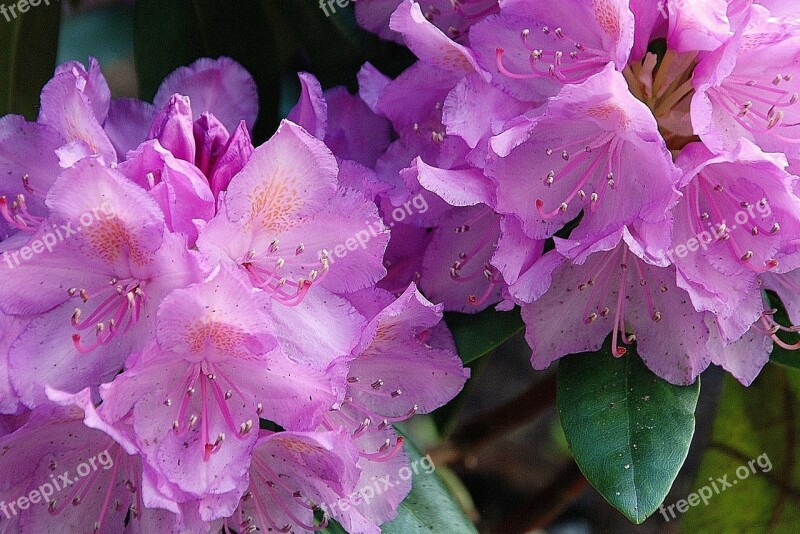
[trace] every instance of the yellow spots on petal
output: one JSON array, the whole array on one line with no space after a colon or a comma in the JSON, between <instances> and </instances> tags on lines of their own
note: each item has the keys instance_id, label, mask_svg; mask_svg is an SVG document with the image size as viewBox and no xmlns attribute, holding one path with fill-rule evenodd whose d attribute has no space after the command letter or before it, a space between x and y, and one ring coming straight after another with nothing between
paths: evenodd
<instances>
[{"instance_id":1,"label":"yellow spots on petal","mask_svg":"<svg viewBox=\"0 0 800 534\"><path fill-rule=\"evenodd\" d=\"M313 454L315 455L324 454L325 450L321 447L298 439L285 437L279 440L282 445L289 451L300 454Z\"/></svg>"},{"instance_id":2,"label":"yellow spots on petal","mask_svg":"<svg viewBox=\"0 0 800 534\"><path fill-rule=\"evenodd\" d=\"M108 262L115 262L120 260L126 253L132 263L139 265L147 265L151 260L150 252L145 249L137 236L133 235L120 218L96 220L92 225L83 228L83 229L94 251L99 257Z\"/></svg>"},{"instance_id":3,"label":"yellow spots on petal","mask_svg":"<svg viewBox=\"0 0 800 534\"><path fill-rule=\"evenodd\" d=\"M621 31L621 22L617 11L609 0L592 0L592 8L596 19L601 29L607 34L613 36L618 36Z\"/></svg>"},{"instance_id":4,"label":"yellow spots on petal","mask_svg":"<svg viewBox=\"0 0 800 534\"><path fill-rule=\"evenodd\" d=\"M287 169L279 169L267 179L248 196L252 207L251 224L254 224L265 230L277 233L284 232L296 226L298 222L295 217L304 205L304 200L299 188L299 180Z\"/></svg>"},{"instance_id":5,"label":"yellow spots on petal","mask_svg":"<svg viewBox=\"0 0 800 534\"><path fill-rule=\"evenodd\" d=\"M598 105L590 106L586 111L586 115L593 118L604 121L611 121L616 119L617 127L621 129L628 129L631 127L631 123L630 119L623 109L615 103L609 102L604 102Z\"/></svg>"},{"instance_id":6,"label":"yellow spots on petal","mask_svg":"<svg viewBox=\"0 0 800 534\"><path fill-rule=\"evenodd\" d=\"M64 131L66 140L77 140L85 142L90 147L92 154L97 154L98 150L95 144L92 136L85 123L85 119L76 107L70 107L66 112L64 118Z\"/></svg>"},{"instance_id":7,"label":"yellow spots on petal","mask_svg":"<svg viewBox=\"0 0 800 534\"><path fill-rule=\"evenodd\" d=\"M390 323L382 323L378 326L376 334L375 339L372 343L381 343L379 344L387 343L391 343L397 338L395 325Z\"/></svg>"},{"instance_id":8,"label":"yellow spots on petal","mask_svg":"<svg viewBox=\"0 0 800 534\"><path fill-rule=\"evenodd\" d=\"M442 63L454 70L470 72L475 69L465 54L458 50L444 44L441 49Z\"/></svg>"},{"instance_id":9,"label":"yellow spots on petal","mask_svg":"<svg viewBox=\"0 0 800 534\"><path fill-rule=\"evenodd\" d=\"M219 352L228 353L236 352L240 347L246 338L246 334L242 329L232 325L215 321L208 317L205 317L188 328L186 332L186 342L190 352L199 352L208 344L212 348Z\"/></svg>"}]
</instances>

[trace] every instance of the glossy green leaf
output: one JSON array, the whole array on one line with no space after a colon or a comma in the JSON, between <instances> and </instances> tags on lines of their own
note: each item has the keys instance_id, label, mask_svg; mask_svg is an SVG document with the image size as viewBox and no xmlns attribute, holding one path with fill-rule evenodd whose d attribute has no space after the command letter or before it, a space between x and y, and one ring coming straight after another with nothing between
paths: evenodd
<instances>
[{"instance_id":1,"label":"glossy green leaf","mask_svg":"<svg viewBox=\"0 0 800 534\"><path fill-rule=\"evenodd\" d=\"M444 532L450 532L462 534L477 534L477 530L458 505L439 476L435 471L428 473L424 470L419 470L419 474L414 475L412 491L400 506L397 518L381 527L383 534L440 534ZM407 439L406 448L411 462L418 462L423 456Z\"/></svg>"},{"instance_id":2,"label":"glossy green leaf","mask_svg":"<svg viewBox=\"0 0 800 534\"><path fill-rule=\"evenodd\" d=\"M445 313L445 320L455 339L459 355L465 364L470 363L487 354L515 335L523 331L525 327L521 317L519 307L509 312L499 312L491 308L474 315L455 313Z\"/></svg>"},{"instance_id":3,"label":"glossy green leaf","mask_svg":"<svg viewBox=\"0 0 800 534\"><path fill-rule=\"evenodd\" d=\"M134 50L141 97L146 100L151 100L165 77L178 67L189 64L198 58L228 56L242 64L255 79L259 89L260 116L255 128L254 136L257 142L265 140L277 124L280 95L280 71L277 59L276 42L267 17L257 2L229 2L222 0L140 0L136 2L134 30Z\"/></svg>"},{"instance_id":4,"label":"glossy green leaf","mask_svg":"<svg viewBox=\"0 0 800 534\"><path fill-rule=\"evenodd\" d=\"M693 486L693 493L708 495L706 507L702 501L688 509L682 519L682 531L689 533L745 532L772 533L796 533L800 524L800 394L800 371L769 364L750 387L745 388L728 376L718 408L710 442ZM669 509L669 502L664 512L671 521L672 512L680 516L678 508Z\"/></svg>"},{"instance_id":5,"label":"glossy green leaf","mask_svg":"<svg viewBox=\"0 0 800 534\"><path fill-rule=\"evenodd\" d=\"M558 372L558 408L565 435L579 467L591 484L616 508L636 524L641 523L658 508L668 493L687 455L694 431L694 414L699 393L699 381L687 387L675 386L654 375L643 363L632 346L625 357L613 358L608 341L601 351L568 356L560 361Z\"/></svg>"},{"instance_id":6,"label":"glossy green leaf","mask_svg":"<svg viewBox=\"0 0 800 534\"><path fill-rule=\"evenodd\" d=\"M61 7L57 1L49 5L41 4L35 7L29 5L26 13L15 12L16 18L12 17L11 12L6 11L7 17L0 14L0 116L10 113L23 114L28 120L35 120L38 114L40 93L42 88L54 73L57 54L61 11Z\"/></svg>"}]
</instances>

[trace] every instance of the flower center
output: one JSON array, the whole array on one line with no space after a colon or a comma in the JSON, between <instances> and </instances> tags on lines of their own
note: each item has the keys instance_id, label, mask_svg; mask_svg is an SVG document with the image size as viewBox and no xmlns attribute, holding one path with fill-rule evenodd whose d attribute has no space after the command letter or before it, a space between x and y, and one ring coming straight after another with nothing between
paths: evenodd
<instances>
[{"instance_id":1,"label":"flower center","mask_svg":"<svg viewBox=\"0 0 800 534\"><path fill-rule=\"evenodd\" d=\"M641 63L630 63L623 72L632 94L647 105L652 110L668 148L673 151L682 149L686 145L700 139L693 133L690 116L690 106L694 90L692 83L692 74L697 64L695 52L685 53L677 53L668 49L661 60L655 53L648 53Z\"/></svg>"}]
</instances>

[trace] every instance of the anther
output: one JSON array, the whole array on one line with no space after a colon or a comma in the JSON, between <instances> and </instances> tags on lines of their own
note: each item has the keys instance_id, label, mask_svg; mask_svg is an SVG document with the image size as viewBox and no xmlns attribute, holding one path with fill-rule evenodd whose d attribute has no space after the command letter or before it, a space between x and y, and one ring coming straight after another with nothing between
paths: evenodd
<instances>
[{"instance_id":1,"label":"anther","mask_svg":"<svg viewBox=\"0 0 800 534\"><path fill-rule=\"evenodd\" d=\"M253 426L253 422L252 420L248 420L247 422L241 424L240 427L239 431L240 435L244 436L246 435L252 430Z\"/></svg>"}]
</instances>

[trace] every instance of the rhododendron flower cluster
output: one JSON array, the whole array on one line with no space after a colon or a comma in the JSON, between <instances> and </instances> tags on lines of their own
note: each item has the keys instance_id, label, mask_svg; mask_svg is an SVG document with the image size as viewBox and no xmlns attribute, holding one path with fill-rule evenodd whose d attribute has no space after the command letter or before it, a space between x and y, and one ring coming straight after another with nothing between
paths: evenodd
<instances>
[{"instance_id":1,"label":"rhododendron flower cluster","mask_svg":"<svg viewBox=\"0 0 800 534\"><path fill-rule=\"evenodd\" d=\"M775 290L797 324L800 211L796 166L800 144L800 9L792 2L737 0L714 2L611 0L547 2L500 0L464 16L469 2L452 2L451 8L416 1L358 3L363 26L406 44L420 60L393 81L366 66L361 73L361 97L374 113L389 120L397 136L374 166L385 203L396 206L423 190L435 208L393 233L387 254L388 279L400 285L415 280L426 294L453 310L476 311L496 303L501 310L521 304L534 367L542 370L564 355L598 350L610 333L614 355L625 355L633 342L648 368L674 384L690 384L711 362L723 367L744 384L750 384L768 360L774 342L794 350L775 334L796 329L776 322L764 289ZM397 5L390 16L386 5Z\"/></svg>"},{"instance_id":2,"label":"rhododendron flower cluster","mask_svg":"<svg viewBox=\"0 0 800 534\"><path fill-rule=\"evenodd\" d=\"M367 188L370 160L360 147L374 141L365 131L334 132L306 118L304 102L265 144L254 148L250 136L258 105L254 81L236 62L225 58L199 61L170 75L152 103L113 99L96 62L63 64L42 92L40 116L33 124L13 115L0 119L0 402L1 417L0 500L13 506L0 523L1 532L248 532L320 530L333 518L351 532L379 532L411 489L409 480L346 508L335 506L381 477L396 475L409 461L392 424L442 406L460 390L468 376L442 319L442 307L427 300L412 282L392 292L376 287L386 273L382 260L390 235ZM110 464L60 486L46 486L103 451ZM351 237L369 232L362 246L350 247ZM35 494L26 507L13 508L19 497Z\"/></svg>"}]
</instances>

